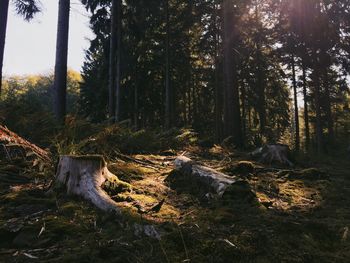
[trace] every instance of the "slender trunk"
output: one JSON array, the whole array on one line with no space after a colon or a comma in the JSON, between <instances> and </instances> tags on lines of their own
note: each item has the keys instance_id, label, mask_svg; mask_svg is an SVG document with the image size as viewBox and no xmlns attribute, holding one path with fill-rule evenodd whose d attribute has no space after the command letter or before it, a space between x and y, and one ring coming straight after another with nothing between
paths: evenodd
<instances>
[{"instance_id":1,"label":"slender trunk","mask_svg":"<svg viewBox=\"0 0 350 263\"><path fill-rule=\"evenodd\" d=\"M332 110L330 94L329 85L328 73L327 68L324 73L324 78L325 96L325 108L327 123L328 135L329 143L332 143L334 138L334 123L332 114Z\"/></svg>"},{"instance_id":2,"label":"slender trunk","mask_svg":"<svg viewBox=\"0 0 350 263\"><path fill-rule=\"evenodd\" d=\"M173 125L173 118L172 120L173 115L172 100L173 100L172 95L172 91L170 85L170 35L169 37L170 31L169 10L169 0L166 0L166 10L165 8L166 14L166 55L165 82L166 98L165 123L165 127L168 129L172 127Z\"/></svg>"},{"instance_id":3,"label":"slender trunk","mask_svg":"<svg viewBox=\"0 0 350 263\"><path fill-rule=\"evenodd\" d=\"M220 87L219 82L219 40L218 19L218 8L214 3L215 7L215 16L214 20L215 28L215 69L215 85L214 83L215 89L215 140L218 144L222 139L222 96Z\"/></svg>"},{"instance_id":4,"label":"slender trunk","mask_svg":"<svg viewBox=\"0 0 350 263\"><path fill-rule=\"evenodd\" d=\"M137 78L134 90L134 124L136 131L139 127L139 97L138 93L139 85L139 75L140 74L136 73L137 77L136 76L136 80ZM137 69L136 72L138 72Z\"/></svg>"},{"instance_id":5,"label":"slender trunk","mask_svg":"<svg viewBox=\"0 0 350 263\"><path fill-rule=\"evenodd\" d=\"M258 107L258 111L260 126L260 132L262 135L265 134L266 122L266 117L265 88L264 88L262 72L261 65L261 56L260 45L261 44L257 43L257 80L258 100L259 100Z\"/></svg>"},{"instance_id":6,"label":"slender trunk","mask_svg":"<svg viewBox=\"0 0 350 263\"><path fill-rule=\"evenodd\" d=\"M1 98L2 88L2 74L3 64L4 52L6 35L7 21L8 16L9 0L1 0L0 3L0 96Z\"/></svg>"},{"instance_id":7,"label":"slender trunk","mask_svg":"<svg viewBox=\"0 0 350 263\"><path fill-rule=\"evenodd\" d=\"M114 123L115 119L115 110L116 104L115 85L116 65L116 61L117 39L117 21L118 11L117 4L118 0L112 0L111 15L110 34L109 67L109 106L109 118L112 123Z\"/></svg>"},{"instance_id":8,"label":"slender trunk","mask_svg":"<svg viewBox=\"0 0 350 263\"><path fill-rule=\"evenodd\" d=\"M262 59L261 42L259 34L258 33L256 40L256 58L257 66L256 70L257 84L257 90L259 103L258 104L258 112L260 124L260 131L261 135L265 135L266 121L266 104L264 79L263 72ZM257 25L260 23L259 12L258 2L256 2L255 16Z\"/></svg>"},{"instance_id":9,"label":"slender trunk","mask_svg":"<svg viewBox=\"0 0 350 263\"><path fill-rule=\"evenodd\" d=\"M316 117L316 131L317 149L318 153L322 153L324 149L323 144L323 132L321 111L320 100L320 84L318 70L319 69L315 69L315 82L314 80L315 88L315 97Z\"/></svg>"},{"instance_id":10,"label":"slender trunk","mask_svg":"<svg viewBox=\"0 0 350 263\"><path fill-rule=\"evenodd\" d=\"M236 69L236 65L235 56L233 56L233 46L234 42L235 30L233 15L233 8L232 4L230 0L224 0L223 5L224 37L223 41L224 49L224 124L225 136L233 136L234 143L238 146L242 146L241 127L240 107L239 102L239 94L237 82Z\"/></svg>"},{"instance_id":11,"label":"slender trunk","mask_svg":"<svg viewBox=\"0 0 350 263\"><path fill-rule=\"evenodd\" d=\"M121 53L122 47L122 32L121 34L122 28L122 0L117 0L117 51L116 72L116 81L115 86L116 84L115 91L116 89L115 96L116 96L115 103L116 103L115 108L115 119L118 123L121 119L121 57L122 51Z\"/></svg>"},{"instance_id":12,"label":"slender trunk","mask_svg":"<svg viewBox=\"0 0 350 263\"><path fill-rule=\"evenodd\" d=\"M54 83L54 111L56 119L61 123L64 123L66 112L66 100L67 78L67 68L68 48L69 26L70 0L59 0L59 5L58 22L57 31L56 54L55 70Z\"/></svg>"},{"instance_id":13,"label":"slender trunk","mask_svg":"<svg viewBox=\"0 0 350 263\"><path fill-rule=\"evenodd\" d=\"M295 59L293 54L291 58L292 68L292 80L293 84L294 100L294 104L295 122L295 150L298 152L300 149L300 143L299 118L298 100L297 97L297 85L295 69Z\"/></svg>"},{"instance_id":14,"label":"slender trunk","mask_svg":"<svg viewBox=\"0 0 350 263\"><path fill-rule=\"evenodd\" d=\"M244 142L246 138L247 124L247 118L246 113L247 115L246 106L246 88L244 83L242 80L241 87L241 95L242 113L242 137L244 138Z\"/></svg>"},{"instance_id":15,"label":"slender trunk","mask_svg":"<svg viewBox=\"0 0 350 263\"><path fill-rule=\"evenodd\" d=\"M309 148L310 143L310 139L309 120L309 116L308 105L307 88L306 73L306 69L304 63L304 61L302 67L303 75L303 89L304 107L304 117L305 135L305 140L306 150L310 149Z\"/></svg>"}]
</instances>

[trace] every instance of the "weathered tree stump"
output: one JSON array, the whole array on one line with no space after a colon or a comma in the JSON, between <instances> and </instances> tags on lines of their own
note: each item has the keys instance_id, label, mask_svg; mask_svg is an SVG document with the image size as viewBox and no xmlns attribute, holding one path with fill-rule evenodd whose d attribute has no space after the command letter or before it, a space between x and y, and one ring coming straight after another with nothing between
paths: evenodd
<instances>
[{"instance_id":1,"label":"weathered tree stump","mask_svg":"<svg viewBox=\"0 0 350 263\"><path fill-rule=\"evenodd\" d=\"M64 186L68 195L75 195L80 196L94 204L95 206L104 211L111 211L120 214L120 209L115 201L113 201L109 195L101 187L107 182L115 183L120 182L118 178L108 170L105 160L102 156L97 155L95 156L61 156L58 164L55 182L55 186Z\"/></svg>"},{"instance_id":2,"label":"weathered tree stump","mask_svg":"<svg viewBox=\"0 0 350 263\"><path fill-rule=\"evenodd\" d=\"M259 160L259 162L270 164L273 163L277 163L290 166L294 166L292 162L290 161L288 157L290 154L290 150L288 146L287 145L279 144L269 144L271 145L266 145L250 153L251 157L260 159Z\"/></svg>"},{"instance_id":3,"label":"weathered tree stump","mask_svg":"<svg viewBox=\"0 0 350 263\"><path fill-rule=\"evenodd\" d=\"M236 177L232 177L208 167L197 164L190 159L184 156L181 156L175 159L175 170L170 174L166 180L169 184L175 188L187 188L191 193L205 195L205 196L212 195L217 198L230 197L230 199L236 199L238 200L255 198L255 194L251 190L248 182L241 180Z\"/></svg>"}]
</instances>

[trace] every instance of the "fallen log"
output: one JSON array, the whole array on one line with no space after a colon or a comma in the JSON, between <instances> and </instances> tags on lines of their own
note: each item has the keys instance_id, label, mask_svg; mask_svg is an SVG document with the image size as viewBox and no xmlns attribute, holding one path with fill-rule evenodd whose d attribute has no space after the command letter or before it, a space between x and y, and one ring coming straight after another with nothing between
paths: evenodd
<instances>
[{"instance_id":1,"label":"fallen log","mask_svg":"<svg viewBox=\"0 0 350 263\"><path fill-rule=\"evenodd\" d=\"M166 180L170 185L172 187L178 189L185 188L194 194L199 194L206 197L211 196L218 198L224 198L228 197L231 199L240 199L238 200L246 199L250 200L256 196L251 190L249 183L236 177L232 177L208 167L197 164L190 159L184 156L180 156L174 160L175 170L168 176Z\"/></svg>"},{"instance_id":2,"label":"fallen log","mask_svg":"<svg viewBox=\"0 0 350 263\"><path fill-rule=\"evenodd\" d=\"M120 215L120 209L117 204L103 189L104 184L108 183L110 185L117 185L121 183L125 184L127 183L122 182L112 173L108 169L103 156L96 155L92 155L88 156L61 156L59 162L54 185L59 187L63 186L67 194L80 196L94 204L95 206L104 211L110 211Z\"/></svg>"},{"instance_id":3,"label":"fallen log","mask_svg":"<svg viewBox=\"0 0 350 263\"><path fill-rule=\"evenodd\" d=\"M50 162L51 158L48 152L33 144L11 131L5 127L0 125L0 159L6 159L10 161L17 158L23 159L38 158L46 162Z\"/></svg>"}]
</instances>

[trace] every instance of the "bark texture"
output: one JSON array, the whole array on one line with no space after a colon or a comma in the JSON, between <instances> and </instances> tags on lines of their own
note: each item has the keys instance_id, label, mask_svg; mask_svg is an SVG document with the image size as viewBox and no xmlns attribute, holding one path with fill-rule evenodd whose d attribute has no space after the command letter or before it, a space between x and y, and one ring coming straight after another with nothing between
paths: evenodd
<instances>
[{"instance_id":1,"label":"bark texture","mask_svg":"<svg viewBox=\"0 0 350 263\"><path fill-rule=\"evenodd\" d=\"M116 202L112 200L110 196L102 189L102 185L107 181L114 183L119 181L115 175L108 170L105 160L102 156L61 156L58 166L56 175L55 184L61 186L65 187L67 194L80 196L94 204L95 206L104 211L111 211L120 214L120 210Z\"/></svg>"},{"instance_id":2,"label":"bark texture","mask_svg":"<svg viewBox=\"0 0 350 263\"><path fill-rule=\"evenodd\" d=\"M232 1L228 0L223 0L223 20L224 36L223 40L224 58L223 64L224 74L224 131L226 137L233 136L234 141L237 146L242 146L241 118L240 112L239 93L236 72L237 71L236 66L235 56L233 55L234 49L234 42L236 35L237 35L233 10L234 10Z\"/></svg>"},{"instance_id":3,"label":"bark texture","mask_svg":"<svg viewBox=\"0 0 350 263\"><path fill-rule=\"evenodd\" d=\"M166 180L172 188L176 188L181 190L181 187L186 188L190 191L191 194L198 194L202 197L211 198L221 198L239 201L251 201L255 199L255 195L251 190L250 186L247 182L236 177L232 177L208 167L197 164L190 159L184 156L179 156L174 162L175 166L175 170L170 174Z\"/></svg>"},{"instance_id":4,"label":"bark texture","mask_svg":"<svg viewBox=\"0 0 350 263\"><path fill-rule=\"evenodd\" d=\"M2 86L2 72L3 64L4 52L6 35L7 21L8 16L9 0L1 0L0 3L0 94L1 96Z\"/></svg>"},{"instance_id":5,"label":"bark texture","mask_svg":"<svg viewBox=\"0 0 350 263\"><path fill-rule=\"evenodd\" d=\"M60 0L59 3L58 24L57 29L56 56L55 68L54 89L54 111L56 118L59 122L64 123L64 119L66 114L66 100L67 78L67 68L68 48L69 26L70 0Z\"/></svg>"},{"instance_id":6,"label":"bark texture","mask_svg":"<svg viewBox=\"0 0 350 263\"><path fill-rule=\"evenodd\" d=\"M276 163L282 164L285 165L293 166L293 164L288 158L290 151L289 147L287 145L277 144L272 144L270 145L266 145L263 147L259 148L250 154L253 158L258 158L260 162L269 164Z\"/></svg>"},{"instance_id":7,"label":"bark texture","mask_svg":"<svg viewBox=\"0 0 350 263\"><path fill-rule=\"evenodd\" d=\"M117 19L118 11L117 4L118 6L117 0L113 0L112 2L111 13L111 22L110 29L111 33L110 42L109 65L109 115L110 121L114 123L115 119L115 113L116 103L115 99L116 99L115 85L116 65L116 61L117 39Z\"/></svg>"}]
</instances>

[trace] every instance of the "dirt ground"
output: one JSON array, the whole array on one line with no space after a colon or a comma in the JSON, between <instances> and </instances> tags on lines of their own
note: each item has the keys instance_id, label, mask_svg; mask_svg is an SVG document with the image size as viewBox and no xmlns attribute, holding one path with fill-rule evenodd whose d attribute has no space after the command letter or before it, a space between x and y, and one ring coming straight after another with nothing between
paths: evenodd
<instances>
[{"instance_id":1,"label":"dirt ground","mask_svg":"<svg viewBox=\"0 0 350 263\"><path fill-rule=\"evenodd\" d=\"M170 187L166 179L173 168L173 161L177 154L181 153L157 155L133 155L132 159L118 158L109 162L109 169L121 179L131 184L133 188L113 195L113 199L119 203L124 215L123 219L98 211L88 203L75 197L69 197L59 193L48 195L47 192L54 173L53 169L40 173L24 164L9 164L4 162L0 163L0 262L267 262L350 262L350 239L349 235L350 219L350 163L345 160L338 159L321 162L308 161L307 165L300 165L294 169L264 165L249 161L248 169L239 169L239 162L248 160L246 153L230 152L219 147L208 149L193 147L183 153L197 162L243 179L248 182L256 197L253 202L242 199L233 200L208 198L191 193L191 185L185 185L176 189ZM164 203L159 212L144 213L164 199Z\"/></svg>"}]
</instances>

